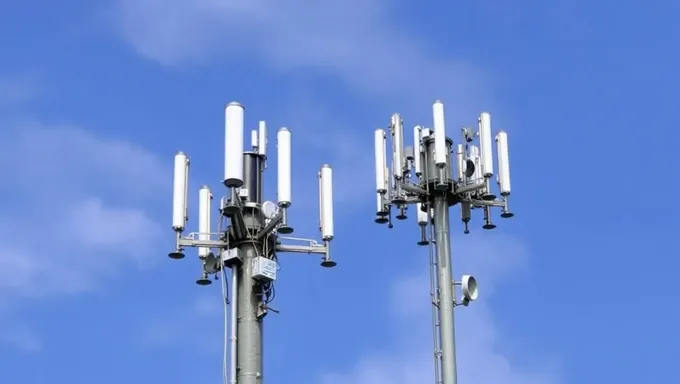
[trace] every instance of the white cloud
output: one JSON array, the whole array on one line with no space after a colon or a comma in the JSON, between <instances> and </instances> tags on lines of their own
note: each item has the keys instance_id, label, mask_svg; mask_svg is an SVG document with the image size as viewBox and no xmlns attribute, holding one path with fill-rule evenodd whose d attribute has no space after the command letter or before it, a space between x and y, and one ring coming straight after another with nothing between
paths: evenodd
<instances>
[{"instance_id":1,"label":"white cloud","mask_svg":"<svg viewBox=\"0 0 680 384\"><path fill-rule=\"evenodd\" d=\"M429 100L434 97L442 98L459 110L466 110L479 99L480 91L486 90L488 76L466 61L433 53L437 47L428 46L427 40L414 37L415 32L406 30L404 22L393 14L394 3L386 0L293 0L284 2L273 0L115 0L112 17L123 38L142 56L169 66L199 65L218 60L246 63L242 58L258 58L266 67L283 72L295 69L310 69L339 78L353 89L375 95L389 95L390 102L398 101Z\"/></svg>"},{"instance_id":2,"label":"white cloud","mask_svg":"<svg viewBox=\"0 0 680 384\"><path fill-rule=\"evenodd\" d=\"M154 253L161 231L156 219L151 217L148 210L155 204L150 191L165 186L168 172L152 154L125 141L99 137L85 130L61 126L49 127L33 122L4 121L0 139L0 161L4 166L0 188L0 300L7 305L20 298L82 292L97 288L97 280L115 273L117 267L125 263L143 266Z\"/></svg>"},{"instance_id":3,"label":"white cloud","mask_svg":"<svg viewBox=\"0 0 680 384\"><path fill-rule=\"evenodd\" d=\"M507 356L500 352L498 347L504 340L494 323L492 311L487 302L495 286L501 282L503 277L523 266L526 261L524 248L511 238L484 239L480 237L466 237L455 241L454 260L455 273L459 276L463 272L474 274L480 282L480 299L469 306L456 309L456 337L458 372L460 382L488 384L558 384L563 380L555 360L542 361L528 369L519 367L512 361L518 356ZM418 275L405 277L395 283L392 289L392 308L391 319L397 319L394 331L395 339L393 345L365 353L347 373L328 373L321 380L321 384L420 384L434 381L433 372L431 311L429 293L429 274L423 273ZM458 255L466 255L465 260Z\"/></svg>"}]
</instances>

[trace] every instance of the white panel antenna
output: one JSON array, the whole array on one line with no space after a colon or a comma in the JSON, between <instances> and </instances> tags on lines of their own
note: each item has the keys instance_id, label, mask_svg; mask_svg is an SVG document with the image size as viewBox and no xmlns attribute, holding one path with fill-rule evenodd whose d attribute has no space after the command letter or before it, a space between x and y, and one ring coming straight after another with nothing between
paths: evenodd
<instances>
[{"instance_id":1,"label":"white panel antenna","mask_svg":"<svg viewBox=\"0 0 680 384\"><path fill-rule=\"evenodd\" d=\"M185 223L189 220L188 207L188 200L189 176L189 172L190 162L187 158L187 160L185 164L185 178L184 199L184 217Z\"/></svg>"},{"instance_id":2,"label":"white panel antenna","mask_svg":"<svg viewBox=\"0 0 680 384\"><path fill-rule=\"evenodd\" d=\"M375 129L375 156L376 178L375 177L376 185L376 191L379 193L384 193L387 189L387 178L385 172L386 166L386 132L382 129Z\"/></svg>"},{"instance_id":3,"label":"white panel antenna","mask_svg":"<svg viewBox=\"0 0 680 384\"><path fill-rule=\"evenodd\" d=\"M240 188L243 184L243 161L244 131L244 108L239 102L230 102L225 109L225 167L224 184L228 187L233 187Z\"/></svg>"},{"instance_id":4,"label":"white panel antenna","mask_svg":"<svg viewBox=\"0 0 680 384\"><path fill-rule=\"evenodd\" d=\"M258 153L261 155L266 156L267 146L267 133L266 122L264 121L260 121L259 124L259 128Z\"/></svg>"},{"instance_id":5,"label":"white panel antenna","mask_svg":"<svg viewBox=\"0 0 680 384\"><path fill-rule=\"evenodd\" d=\"M390 129L392 133L393 154L392 167L393 175L398 179L402 178L403 174L405 161L404 152L403 126L403 122L399 114L394 114L391 118Z\"/></svg>"},{"instance_id":6,"label":"white panel antenna","mask_svg":"<svg viewBox=\"0 0 680 384\"><path fill-rule=\"evenodd\" d=\"M199 189L199 212L198 216L199 228L199 234L198 236L199 240L205 241L210 240L211 224L211 202L213 197L209 187L204 185ZM210 247L198 247L198 254L199 258L204 259L210 254Z\"/></svg>"},{"instance_id":7,"label":"white panel antenna","mask_svg":"<svg viewBox=\"0 0 680 384\"><path fill-rule=\"evenodd\" d=\"M277 192L278 204L281 209L282 219L281 223L277 229L278 233L283 234L289 234L293 232L293 228L288 223L288 209L291 205L291 189L292 179L291 170L292 166L291 159L292 146L291 139L291 132L287 127L281 127L277 133Z\"/></svg>"},{"instance_id":8,"label":"white panel antenna","mask_svg":"<svg viewBox=\"0 0 680 384\"><path fill-rule=\"evenodd\" d=\"M189 161L186 155L182 152L178 152L175 156L174 161L173 194L173 220L172 224L173 230L180 232L184 231L187 219L187 197Z\"/></svg>"},{"instance_id":9,"label":"white panel antenna","mask_svg":"<svg viewBox=\"0 0 680 384\"><path fill-rule=\"evenodd\" d=\"M287 128L283 127L278 130L277 135L277 165L278 169L277 180L278 202L281 207L288 207L291 203L291 131Z\"/></svg>"},{"instance_id":10,"label":"white panel antenna","mask_svg":"<svg viewBox=\"0 0 680 384\"><path fill-rule=\"evenodd\" d=\"M501 196L510 196L511 191L509 160L508 142L507 133L503 131L499 131L496 136L498 164L498 182Z\"/></svg>"},{"instance_id":11,"label":"white panel antenna","mask_svg":"<svg viewBox=\"0 0 680 384\"><path fill-rule=\"evenodd\" d=\"M414 172L417 178L422 175L421 164L421 155L422 151L421 144L421 136L422 130L421 126L415 126L413 129L413 142L414 164Z\"/></svg>"},{"instance_id":12,"label":"white panel antenna","mask_svg":"<svg viewBox=\"0 0 680 384\"><path fill-rule=\"evenodd\" d=\"M323 234L324 211L323 190L322 182L321 173L321 172L317 172L318 190L319 215L319 232L320 230Z\"/></svg>"},{"instance_id":13,"label":"white panel antenna","mask_svg":"<svg viewBox=\"0 0 680 384\"><path fill-rule=\"evenodd\" d=\"M321 228L323 240L328 241L332 240L334 236L333 203L332 180L332 168L326 164L321 167L319 175L321 190L322 209L321 210Z\"/></svg>"},{"instance_id":14,"label":"white panel antenna","mask_svg":"<svg viewBox=\"0 0 680 384\"><path fill-rule=\"evenodd\" d=\"M444 107L442 101L436 101L433 105L433 122L435 142L435 162L439 167L446 165L447 161L446 144L445 119L444 116Z\"/></svg>"},{"instance_id":15,"label":"white panel antenna","mask_svg":"<svg viewBox=\"0 0 680 384\"><path fill-rule=\"evenodd\" d=\"M486 112L482 112L478 120L479 128L480 155L481 157L481 168L484 177L488 177L492 176L494 171L493 169L492 150L491 119L490 114Z\"/></svg>"}]
</instances>

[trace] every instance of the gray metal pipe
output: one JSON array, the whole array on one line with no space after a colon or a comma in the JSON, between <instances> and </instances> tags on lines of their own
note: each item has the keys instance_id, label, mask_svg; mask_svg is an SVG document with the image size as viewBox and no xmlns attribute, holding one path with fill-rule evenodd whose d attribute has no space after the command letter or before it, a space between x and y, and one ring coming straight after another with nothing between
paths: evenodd
<instances>
[{"instance_id":1,"label":"gray metal pipe","mask_svg":"<svg viewBox=\"0 0 680 384\"><path fill-rule=\"evenodd\" d=\"M455 295L452 276L449 231L449 215L448 204L445 196L436 196L434 203L434 219L436 243L437 271L439 286L439 297L440 337L440 342L442 353L442 384L457 384L457 378L454 320L454 307Z\"/></svg>"}]
</instances>

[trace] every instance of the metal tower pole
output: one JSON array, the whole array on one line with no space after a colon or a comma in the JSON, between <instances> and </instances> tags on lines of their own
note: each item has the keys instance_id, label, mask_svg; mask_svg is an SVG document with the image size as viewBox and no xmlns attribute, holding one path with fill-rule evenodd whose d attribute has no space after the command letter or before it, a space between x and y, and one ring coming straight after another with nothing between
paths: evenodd
<instances>
[{"instance_id":1,"label":"metal tower pole","mask_svg":"<svg viewBox=\"0 0 680 384\"><path fill-rule=\"evenodd\" d=\"M251 236L238 246L243 261L240 265L236 265L238 278L237 305L237 319L231 319L237 322L237 376L236 383L241 384L261 384L263 380L262 348L263 344L263 324L262 319L267 308L263 308L262 294L264 289L261 283L253 278L253 260L260 255L264 254L264 243L254 240ZM244 157L244 184L242 189L247 191L246 205L254 204L261 205L263 185L262 186L263 159L259 154L245 152ZM264 227L263 218L258 209L244 209L243 216L246 226L251 233L259 233Z\"/></svg>"},{"instance_id":2,"label":"metal tower pole","mask_svg":"<svg viewBox=\"0 0 680 384\"><path fill-rule=\"evenodd\" d=\"M477 280L471 275L462 275L459 281L453 280L449 229L449 207L459 204L464 233L468 234L473 210L483 210L483 229L490 230L497 226L492 223L491 208L501 208L501 218L513 218L508 206L508 198L511 193L507 133L501 130L495 136L498 165L497 183L501 198L497 199L492 187L491 179L494 175L490 113L482 112L477 120L478 130L462 126L462 141L454 148L454 141L446 136L443 102L435 101L432 107L433 129L417 125L413 126L413 147L405 147L403 119L399 113L392 114L389 124L389 133L392 143L391 164L388 164L387 141L388 132L381 128L375 130L376 217L375 222L393 229L392 218L394 212L397 220L406 220L408 205L415 206L415 216L420 232L419 246L429 246L430 278L430 291L432 306L435 384L457 384L456 348L455 343L454 310L457 306L467 306L478 297ZM456 285L461 290L461 301L456 298ZM472 144L479 137L479 146Z\"/></svg>"},{"instance_id":3,"label":"metal tower pole","mask_svg":"<svg viewBox=\"0 0 680 384\"><path fill-rule=\"evenodd\" d=\"M445 196L437 196L434 200L434 218L437 265L437 273L439 284L439 292L440 340L442 359L442 384L457 384L457 379L454 318L454 304L456 300L452 282L453 282L451 263L449 228L449 205Z\"/></svg>"},{"instance_id":4,"label":"metal tower pole","mask_svg":"<svg viewBox=\"0 0 680 384\"><path fill-rule=\"evenodd\" d=\"M263 323L258 314L261 300L258 293L262 289L252 276L252 261L257 255L254 245L243 244L239 247L244 258L244 262L238 269L238 291L237 328L237 384L261 384L263 379L262 347L263 343Z\"/></svg>"}]
</instances>

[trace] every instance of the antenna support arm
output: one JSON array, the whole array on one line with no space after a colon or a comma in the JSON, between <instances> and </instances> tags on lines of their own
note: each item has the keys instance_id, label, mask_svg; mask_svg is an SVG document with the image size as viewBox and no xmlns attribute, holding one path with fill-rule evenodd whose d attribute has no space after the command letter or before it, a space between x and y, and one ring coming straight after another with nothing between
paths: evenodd
<instances>
[{"instance_id":1,"label":"antenna support arm","mask_svg":"<svg viewBox=\"0 0 680 384\"><path fill-rule=\"evenodd\" d=\"M486 187L486 183L482 182L483 183L479 183L460 187L455 188L455 189L454 193L458 194L462 194L475 191Z\"/></svg>"},{"instance_id":2,"label":"antenna support arm","mask_svg":"<svg viewBox=\"0 0 680 384\"><path fill-rule=\"evenodd\" d=\"M505 207L505 202L496 200L493 201L472 199L468 201L473 205L484 206Z\"/></svg>"},{"instance_id":3,"label":"antenna support arm","mask_svg":"<svg viewBox=\"0 0 680 384\"><path fill-rule=\"evenodd\" d=\"M221 248L226 248L228 244L226 242L217 240L198 240L185 238L181 238L177 241L180 246L195 247L200 247Z\"/></svg>"},{"instance_id":4,"label":"antenna support arm","mask_svg":"<svg viewBox=\"0 0 680 384\"><path fill-rule=\"evenodd\" d=\"M428 192L426 190L412 184L407 183L403 182L401 185L402 189L406 190L405 191L424 196L427 196Z\"/></svg>"},{"instance_id":5,"label":"antenna support arm","mask_svg":"<svg viewBox=\"0 0 680 384\"><path fill-rule=\"evenodd\" d=\"M304 246L306 245L286 245L280 244L276 246L276 251L281 252L295 253L314 254L327 254L327 247L324 245Z\"/></svg>"}]
</instances>

